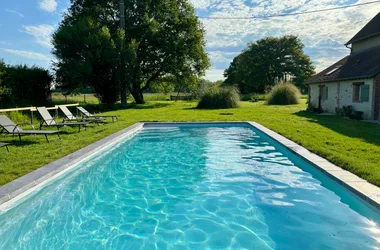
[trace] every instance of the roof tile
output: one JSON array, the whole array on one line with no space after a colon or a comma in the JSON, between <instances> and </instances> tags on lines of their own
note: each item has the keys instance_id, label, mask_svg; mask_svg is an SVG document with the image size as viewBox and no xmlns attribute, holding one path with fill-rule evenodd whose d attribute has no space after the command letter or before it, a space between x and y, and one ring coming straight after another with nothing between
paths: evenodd
<instances>
[{"instance_id":1,"label":"roof tile","mask_svg":"<svg viewBox=\"0 0 380 250\"><path fill-rule=\"evenodd\" d=\"M331 82L343 80L348 80L364 78L370 78L375 76L380 73L380 46L379 46L357 53L352 54L340 60L321 72L309 78L306 82L307 84L314 83L318 83ZM337 67L339 65L343 66L330 74L327 74Z\"/></svg>"},{"instance_id":2,"label":"roof tile","mask_svg":"<svg viewBox=\"0 0 380 250\"><path fill-rule=\"evenodd\" d=\"M375 35L378 34L380 34L380 12L368 23L352 38L345 44L347 45L364 39Z\"/></svg>"}]
</instances>

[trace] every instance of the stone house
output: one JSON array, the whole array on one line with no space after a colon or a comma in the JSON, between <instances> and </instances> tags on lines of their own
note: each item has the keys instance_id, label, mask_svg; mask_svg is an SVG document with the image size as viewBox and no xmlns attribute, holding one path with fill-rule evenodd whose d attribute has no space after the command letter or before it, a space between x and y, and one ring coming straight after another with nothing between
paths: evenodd
<instances>
[{"instance_id":1,"label":"stone house","mask_svg":"<svg viewBox=\"0 0 380 250\"><path fill-rule=\"evenodd\" d=\"M347 56L321 72L308 79L306 83L309 87L309 104L314 108L318 108L329 113L335 113L337 109L341 109L344 106L352 106L354 110L363 112L363 119L380 120L380 12L374 18L351 39L344 45L351 49L351 54Z\"/></svg>"}]
</instances>

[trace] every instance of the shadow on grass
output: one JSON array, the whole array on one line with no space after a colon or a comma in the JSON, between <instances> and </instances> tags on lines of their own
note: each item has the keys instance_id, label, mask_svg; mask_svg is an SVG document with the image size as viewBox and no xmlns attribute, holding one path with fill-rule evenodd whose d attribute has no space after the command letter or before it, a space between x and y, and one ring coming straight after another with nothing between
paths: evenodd
<instances>
[{"instance_id":1,"label":"shadow on grass","mask_svg":"<svg viewBox=\"0 0 380 250\"><path fill-rule=\"evenodd\" d=\"M186 108L181 109L184 110L201 110L196 107L188 107ZM202 109L205 110L207 109ZM211 110L213 109L208 109Z\"/></svg>"},{"instance_id":2,"label":"shadow on grass","mask_svg":"<svg viewBox=\"0 0 380 250\"><path fill-rule=\"evenodd\" d=\"M190 110L207 111L214 111L218 110L222 111L227 110L231 110L235 108L230 109L232 108L203 108L191 107L187 107L189 108L184 108L181 110ZM220 115L229 115L234 113L228 112L221 112Z\"/></svg>"},{"instance_id":3,"label":"shadow on grass","mask_svg":"<svg viewBox=\"0 0 380 250\"><path fill-rule=\"evenodd\" d=\"M41 142L37 141L33 141L34 138L32 137L28 138L24 137L23 136L21 142L18 137L17 135L17 137L9 138L6 141L6 142L10 144L8 147L23 147L29 145L39 144ZM5 143L5 140L3 140L4 141Z\"/></svg>"},{"instance_id":4,"label":"shadow on grass","mask_svg":"<svg viewBox=\"0 0 380 250\"><path fill-rule=\"evenodd\" d=\"M352 120L347 120L341 117L335 116L318 115L314 113L306 111L300 111L293 114L306 118L307 118L309 122L318 124L335 131L343 135L354 138L359 138L364 140L369 143L380 146L380 125L366 122L362 121Z\"/></svg>"},{"instance_id":5,"label":"shadow on grass","mask_svg":"<svg viewBox=\"0 0 380 250\"><path fill-rule=\"evenodd\" d=\"M135 109L146 109L161 108L166 107L172 105L169 103L158 103L148 104L150 103L146 104L139 104L131 103L133 104L129 104L128 108Z\"/></svg>"}]
</instances>

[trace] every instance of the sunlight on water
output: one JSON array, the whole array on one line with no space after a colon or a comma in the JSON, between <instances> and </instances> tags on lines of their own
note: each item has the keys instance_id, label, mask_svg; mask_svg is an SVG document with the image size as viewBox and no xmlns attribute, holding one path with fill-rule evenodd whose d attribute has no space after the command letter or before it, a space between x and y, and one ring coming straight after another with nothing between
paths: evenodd
<instances>
[{"instance_id":1,"label":"sunlight on water","mask_svg":"<svg viewBox=\"0 0 380 250\"><path fill-rule=\"evenodd\" d=\"M310 166L251 128L242 126L190 127L159 129L145 129L132 138L82 164L75 171L52 183L8 211L0 213L0 249L6 249L373 249L379 246L380 231L378 214L340 187L316 171Z\"/></svg>"}]
</instances>

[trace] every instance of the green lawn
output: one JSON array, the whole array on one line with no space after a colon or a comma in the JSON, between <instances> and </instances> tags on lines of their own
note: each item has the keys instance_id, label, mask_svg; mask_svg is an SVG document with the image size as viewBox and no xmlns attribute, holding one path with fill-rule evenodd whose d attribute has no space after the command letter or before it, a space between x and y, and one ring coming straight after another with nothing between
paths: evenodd
<instances>
[{"instance_id":1,"label":"green lawn","mask_svg":"<svg viewBox=\"0 0 380 250\"><path fill-rule=\"evenodd\" d=\"M0 141L15 143L10 148L11 154L0 154L0 185L7 183L50 162L54 161L91 143L140 121L255 121L273 130L298 143L338 165L362 177L375 184L380 186L380 125L350 120L332 116L321 116L306 112L306 104L287 106L267 106L262 102L256 103L242 102L240 109L220 110L195 110L196 102L151 101L146 104L134 106L128 109L108 112L107 114L114 114L120 116L119 122L108 124L104 126L93 126L77 134L76 129L63 128L62 140L55 140L48 144L43 137L24 136L21 143L14 137L8 136L0 137ZM14 119L23 119L20 115L13 114ZM6 152L2 147L1 151Z\"/></svg>"}]
</instances>

